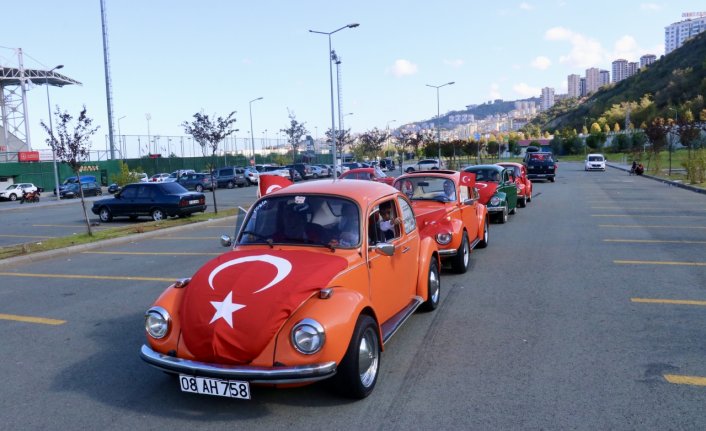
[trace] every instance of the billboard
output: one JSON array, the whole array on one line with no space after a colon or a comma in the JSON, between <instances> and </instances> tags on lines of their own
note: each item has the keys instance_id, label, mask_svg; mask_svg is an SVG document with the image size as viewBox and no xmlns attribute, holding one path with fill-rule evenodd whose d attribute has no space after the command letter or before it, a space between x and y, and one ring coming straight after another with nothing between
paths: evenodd
<instances>
[{"instance_id":1,"label":"billboard","mask_svg":"<svg viewBox=\"0 0 706 431\"><path fill-rule=\"evenodd\" d=\"M18 156L19 162L37 162L40 160L38 151L19 151Z\"/></svg>"}]
</instances>

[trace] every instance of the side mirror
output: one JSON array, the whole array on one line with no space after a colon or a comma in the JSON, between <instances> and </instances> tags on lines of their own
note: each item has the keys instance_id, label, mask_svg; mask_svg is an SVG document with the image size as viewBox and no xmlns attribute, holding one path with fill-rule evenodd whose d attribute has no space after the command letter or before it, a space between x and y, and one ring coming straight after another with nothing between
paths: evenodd
<instances>
[{"instance_id":1,"label":"side mirror","mask_svg":"<svg viewBox=\"0 0 706 431\"><path fill-rule=\"evenodd\" d=\"M231 247L232 245L232 239L230 236L226 235L222 235L220 238L220 240L221 246L226 247Z\"/></svg>"},{"instance_id":2,"label":"side mirror","mask_svg":"<svg viewBox=\"0 0 706 431\"><path fill-rule=\"evenodd\" d=\"M473 205L475 203L475 199L471 198L467 198L469 199L465 199L463 202L464 205Z\"/></svg>"},{"instance_id":3,"label":"side mirror","mask_svg":"<svg viewBox=\"0 0 706 431\"><path fill-rule=\"evenodd\" d=\"M386 243L378 243L373 247L376 252L383 255L388 256L390 256L394 255L395 249L395 248L394 244Z\"/></svg>"}]
</instances>

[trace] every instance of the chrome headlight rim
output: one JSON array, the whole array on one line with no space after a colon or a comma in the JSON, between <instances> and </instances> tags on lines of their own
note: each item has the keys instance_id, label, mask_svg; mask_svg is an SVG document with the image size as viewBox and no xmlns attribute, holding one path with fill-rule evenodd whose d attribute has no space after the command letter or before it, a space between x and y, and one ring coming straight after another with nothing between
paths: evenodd
<instances>
[{"instance_id":1,"label":"chrome headlight rim","mask_svg":"<svg viewBox=\"0 0 706 431\"><path fill-rule=\"evenodd\" d=\"M438 233L436 236L436 241L441 245L445 245L449 244L452 240L454 236L450 233L446 232L441 232L443 233Z\"/></svg>"},{"instance_id":2,"label":"chrome headlight rim","mask_svg":"<svg viewBox=\"0 0 706 431\"><path fill-rule=\"evenodd\" d=\"M167 310L160 306L153 306L145 312L145 330L149 336L155 339L163 339L169 334L171 327L171 316ZM150 318L158 318L163 322L156 322L150 323ZM163 325L160 330L155 330L155 323Z\"/></svg>"},{"instance_id":3,"label":"chrome headlight rim","mask_svg":"<svg viewBox=\"0 0 706 431\"><path fill-rule=\"evenodd\" d=\"M498 206L502 203L502 199L497 196L492 196L489 202L489 204L492 206Z\"/></svg>"},{"instance_id":4,"label":"chrome headlight rim","mask_svg":"<svg viewBox=\"0 0 706 431\"><path fill-rule=\"evenodd\" d=\"M290 335L290 341L295 350L300 353L306 355L312 355L318 353L324 346L326 339L324 327L316 320L309 318L303 319L293 326ZM310 340L314 338L319 339L316 341L306 341L309 347L303 346L303 340L299 336L306 336Z\"/></svg>"}]
</instances>

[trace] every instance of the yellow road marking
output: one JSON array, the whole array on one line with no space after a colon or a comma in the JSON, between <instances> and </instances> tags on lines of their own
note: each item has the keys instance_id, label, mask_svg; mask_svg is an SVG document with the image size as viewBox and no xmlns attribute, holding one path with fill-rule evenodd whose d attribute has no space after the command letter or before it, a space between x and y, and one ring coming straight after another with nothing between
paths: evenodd
<instances>
[{"instance_id":1,"label":"yellow road marking","mask_svg":"<svg viewBox=\"0 0 706 431\"><path fill-rule=\"evenodd\" d=\"M4 314L0 313L0 320L5 320L18 321L30 323L35 323L51 325L60 325L66 323L66 321L62 320L53 319L36 317L15 315L9 314Z\"/></svg>"},{"instance_id":2,"label":"yellow road marking","mask_svg":"<svg viewBox=\"0 0 706 431\"><path fill-rule=\"evenodd\" d=\"M0 237L13 238L36 238L43 239L50 238L54 238L53 236L49 236L27 235L16 235L4 234L0 234Z\"/></svg>"},{"instance_id":3,"label":"yellow road marking","mask_svg":"<svg viewBox=\"0 0 706 431\"><path fill-rule=\"evenodd\" d=\"M642 303L670 304L677 305L689 305L706 306L706 301L694 300L681 300L663 299L641 298L631 298L631 302Z\"/></svg>"},{"instance_id":4,"label":"yellow road marking","mask_svg":"<svg viewBox=\"0 0 706 431\"><path fill-rule=\"evenodd\" d=\"M641 207L631 206L627 207L621 206L591 206L591 209L596 209L619 210L664 210L666 207ZM706 209L702 208L691 208L690 211L706 211Z\"/></svg>"},{"instance_id":5,"label":"yellow road marking","mask_svg":"<svg viewBox=\"0 0 706 431\"><path fill-rule=\"evenodd\" d=\"M172 256L176 255L197 256L202 255L206 256L219 255L223 253L201 252L138 252L116 251L86 251L81 254L95 254L118 255L159 255Z\"/></svg>"},{"instance_id":6,"label":"yellow road marking","mask_svg":"<svg viewBox=\"0 0 706 431\"><path fill-rule=\"evenodd\" d=\"M662 225L633 225L609 224L607 225L598 225L599 227L604 228L654 228L675 229L706 229L706 226L684 226Z\"/></svg>"},{"instance_id":7,"label":"yellow road marking","mask_svg":"<svg viewBox=\"0 0 706 431\"><path fill-rule=\"evenodd\" d=\"M666 243L689 244L706 244L706 241L677 240L642 240L634 239L636 240L630 239L605 239L602 241L607 242L632 243Z\"/></svg>"},{"instance_id":8,"label":"yellow road marking","mask_svg":"<svg viewBox=\"0 0 706 431\"><path fill-rule=\"evenodd\" d=\"M212 240L220 238L215 236L203 237L178 237L174 236L176 237L163 237L155 238L153 239L162 240L192 240L196 239L201 240Z\"/></svg>"},{"instance_id":9,"label":"yellow road marking","mask_svg":"<svg viewBox=\"0 0 706 431\"><path fill-rule=\"evenodd\" d=\"M663 261L647 261L625 260L614 260L613 262L616 264L621 264L644 265L661 265L684 266L706 266L706 262L685 262Z\"/></svg>"},{"instance_id":10,"label":"yellow road marking","mask_svg":"<svg viewBox=\"0 0 706 431\"><path fill-rule=\"evenodd\" d=\"M50 274L28 273L0 272L0 275L4 276L25 277L50 278L77 279L115 280L118 281L153 281L172 282L178 279L178 277L169 278L151 277L121 276L109 276L89 275L67 274Z\"/></svg>"},{"instance_id":11,"label":"yellow road marking","mask_svg":"<svg viewBox=\"0 0 706 431\"><path fill-rule=\"evenodd\" d=\"M693 376L689 376L669 374L664 374L664 378L670 383L677 384L681 384L699 386L706 386L706 377Z\"/></svg>"},{"instance_id":12,"label":"yellow road marking","mask_svg":"<svg viewBox=\"0 0 706 431\"><path fill-rule=\"evenodd\" d=\"M645 215L637 214L639 215L623 214L592 214L591 217L630 217L653 218L706 218L706 216L700 216L678 215Z\"/></svg>"}]
</instances>

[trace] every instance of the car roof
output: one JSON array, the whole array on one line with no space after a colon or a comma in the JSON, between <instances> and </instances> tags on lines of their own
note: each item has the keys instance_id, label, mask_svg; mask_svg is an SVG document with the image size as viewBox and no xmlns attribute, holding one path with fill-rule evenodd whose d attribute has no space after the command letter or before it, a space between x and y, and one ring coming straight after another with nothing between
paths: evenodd
<instances>
[{"instance_id":1,"label":"car roof","mask_svg":"<svg viewBox=\"0 0 706 431\"><path fill-rule=\"evenodd\" d=\"M317 181L293 184L271 193L272 196L276 195L293 194L325 194L336 195L354 200L366 208L369 202L378 198L399 193L398 190L384 183L372 181L346 180L319 180Z\"/></svg>"},{"instance_id":2,"label":"car roof","mask_svg":"<svg viewBox=\"0 0 706 431\"><path fill-rule=\"evenodd\" d=\"M373 168L354 168L342 174L341 177L342 177L349 174L360 173L374 173L377 171Z\"/></svg>"},{"instance_id":3,"label":"car roof","mask_svg":"<svg viewBox=\"0 0 706 431\"><path fill-rule=\"evenodd\" d=\"M477 170L491 169L499 171L506 169L506 167L497 165L488 164L486 165L476 165L465 168L464 171L469 172L471 172Z\"/></svg>"},{"instance_id":4,"label":"car roof","mask_svg":"<svg viewBox=\"0 0 706 431\"><path fill-rule=\"evenodd\" d=\"M500 162L496 165L507 167L520 167L520 168L524 166L523 164L514 162Z\"/></svg>"},{"instance_id":5,"label":"car roof","mask_svg":"<svg viewBox=\"0 0 706 431\"><path fill-rule=\"evenodd\" d=\"M448 170L427 170L423 171L416 171L405 174L397 177L397 179L401 178L416 177L427 177L432 176L443 177L451 179L458 179L460 176L460 172L456 171Z\"/></svg>"}]
</instances>

